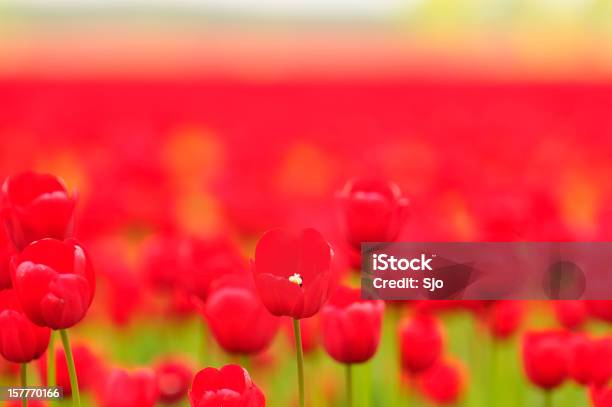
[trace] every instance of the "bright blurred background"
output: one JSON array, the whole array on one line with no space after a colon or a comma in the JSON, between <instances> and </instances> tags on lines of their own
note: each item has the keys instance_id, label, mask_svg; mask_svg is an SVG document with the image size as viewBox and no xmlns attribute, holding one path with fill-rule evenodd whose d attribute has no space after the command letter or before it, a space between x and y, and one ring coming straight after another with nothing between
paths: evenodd
<instances>
[{"instance_id":1,"label":"bright blurred background","mask_svg":"<svg viewBox=\"0 0 612 407\"><path fill-rule=\"evenodd\" d=\"M601 0L130 0L4 0L0 6L0 177L30 168L60 175L80 194L77 236L92 248L102 288L93 306L96 311L81 327L81 337L97 346L113 363L145 364L166 353L197 354L196 318L171 318L136 295L125 304L125 292L139 292L142 241L154 233L170 231L205 237L227 235L240 242L245 256L252 256L253 243L263 231L275 226L316 226L333 242L341 241L333 195L349 178L371 174L396 181L411 200L411 217L401 238L415 240L610 240L612 189L612 2ZM453 353L467 365L472 380L463 405L486 405L486 373L472 348L480 333L477 322L462 314L446 321ZM389 390L380 376L393 358L394 328L388 320L379 357L356 374L366 394L357 405L400 405L391 385ZM515 339L500 355L506 374L498 373L499 405L541 405L538 393L522 381ZM310 369L322 369L313 406L340 405L342 381L321 353L310 361ZM260 366L270 406L290 406L292 385L286 384L292 361L281 359L273 370ZM569 386L565 391L566 406L588 405L583 390ZM531 326L556 325L547 312L537 313ZM594 322L591 330L609 333L609 326ZM219 352L210 363L231 360ZM121 320L117 326L104 322L106 318Z\"/></svg>"}]
</instances>

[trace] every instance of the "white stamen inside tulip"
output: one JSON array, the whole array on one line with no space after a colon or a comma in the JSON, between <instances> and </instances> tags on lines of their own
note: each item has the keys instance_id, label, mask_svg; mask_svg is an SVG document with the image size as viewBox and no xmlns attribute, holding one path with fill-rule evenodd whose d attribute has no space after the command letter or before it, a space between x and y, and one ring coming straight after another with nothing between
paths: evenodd
<instances>
[{"instance_id":1,"label":"white stamen inside tulip","mask_svg":"<svg viewBox=\"0 0 612 407\"><path fill-rule=\"evenodd\" d=\"M302 287L303 281L300 275L301 274L296 273L289 277L289 281Z\"/></svg>"}]
</instances>

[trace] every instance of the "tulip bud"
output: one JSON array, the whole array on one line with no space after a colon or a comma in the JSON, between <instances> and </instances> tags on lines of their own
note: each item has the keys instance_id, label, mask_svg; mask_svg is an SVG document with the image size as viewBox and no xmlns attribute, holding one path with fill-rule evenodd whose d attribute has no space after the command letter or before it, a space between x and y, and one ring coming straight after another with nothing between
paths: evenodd
<instances>
[{"instance_id":1,"label":"tulip bud","mask_svg":"<svg viewBox=\"0 0 612 407\"><path fill-rule=\"evenodd\" d=\"M555 301L553 304L556 317L560 324L565 328L569 330L575 330L580 329L587 319L587 308L584 301Z\"/></svg>"},{"instance_id":2,"label":"tulip bud","mask_svg":"<svg viewBox=\"0 0 612 407\"><path fill-rule=\"evenodd\" d=\"M457 362L449 362L440 360L424 372L420 379L420 386L427 398L438 404L444 405L457 403L464 389L466 380L466 375L462 366Z\"/></svg>"},{"instance_id":3,"label":"tulip bud","mask_svg":"<svg viewBox=\"0 0 612 407\"><path fill-rule=\"evenodd\" d=\"M265 398L262 392L252 381L247 371L243 368L237 365L227 365L219 369L209 367L202 370L196 374L189 392L189 398L191 407L223 406L228 405L239 407L265 407Z\"/></svg>"},{"instance_id":4,"label":"tulip bud","mask_svg":"<svg viewBox=\"0 0 612 407\"><path fill-rule=\"evenodd\" d=\"M402 367L410 374L418 374L428 369L440 358L443 348L443 335L442 327L438 321L431 316L427 315L417 315L412 318L408 318L399 323L399 336Z\"/></svg>"},{"instance_id":5,"label":"tulip bud","mask_svg":"<svg viewBox=\"0 0 612 407\"><path fill-rule=\"evenodd\" d=\"M83 319L93 299L95 288L95 278L91 263L83 248L73 240L60 241L53 239L44 239L32 243L11 260L11 269L15 291L24 312L32 322L40 326L44 326L54 329L63 329L71 327Z\"/></svg>"},{"instance_id":6,"label":"tulip bud","mask_svg":"<svg viewBox=\"0 0 612 407\"><path fill-rule=\"evenodd\" d=\"M360 300L360 289L352 289L345 287L340 287L321 311L321 318L324 347L329 355L338 362L348 364L365 362L374 355L378 347L380 339L384 302L378 300L376 301Z\"/></svg>"},{"instance_id":7,"label":"tulip bud","mask_svg":"<svg viewBox=\"0 0 612 407\"><path fill-rule=\"evenodd\" d=\"M523 305L518 301L498 301L492 304L489 310L488 319L488 324L492 334L496 338L502 340L511 337L517 330L522 322L523 312Z\"/></svg>"},{"instance_id":8,"label":"tulip bud","mask_svg":"<svg viewBox=\"0 0 612 407\"><path fill-rule=\"evenodd\" d=\"M530 332L526 333L523 339L523 349L522 351L524 368L528 378L535 385L546 390L551 390L562 384L568 376L570 358L567 339L567 335L563 332L551 331L544 331L540 332Z\"/></svg>"},{"instance_id":9,"label":"tulip bud","mask_svg":"<svg viewBox=\"0 0 612 407\"><path fill-rule=\"evenodd\" d=\"M76 202L75 198L70 196L62 180L52 175L26 172L7 178L2 187L2 217L9 235L18 250L22 250L31 242L45 238L52 238L62 240L72 237L73 227L73 214Z\"/></svg>"},{"instance_id":10,"label":"tulip bud","mask_svg":"<svg viewBox=\"0 0 612 407\"><path fill-rule=\"evenodd\" d=\"M191 380L193 374L190 366L179 360L166 360L156 365L155 369L159 391L159 399L161 403L172 404L178 402L187 396Z\"/></svg>"},{"instance_id":11,"label":"tulip bud","mask_svg":"<svg viewBox=\"0 0 612 407\"><path fill-rule=\"evenodd\" d=\"M362 242L388 242L396 239L405 221L408 203L407 199L402 196L399 187L391 182L363 179L350 180L338 195L342 210L343 222L347 240L355 250L360 251Z\"/></svg>"},{"instance_id":12,"label":"tulip bud","mask_svg":"<svg viewBox=\"0 0 612 407\"><path fill-rule=\"evenodd\" d=\"M4 290L0 292L0 354L9 361L15 363L27 363L39 358L46 350L48 346L50 335L50 329L37 326L30 322L23 313L15 295L14 290Z\"/></svg>"},{"instance_id":13,"label":"tulip bud","mask_svg":"<svg viewBox=\"0 0 612 407\"><path fill-rule=\"evenodd\" d=\"M108 376L100 397L100 403L101 407L154 407L159 395L156 376L153 370L148 368L142 368L132 371L128 371L120 369L114 369Z\"/></svg>"},{"instance_id":14,"label":"tulip bud","mask_svg":"<svg viewBox=\"0 0 612 407\"><path fill-rule=\"evenodd\" d=\"M227 276L216 285L203 308L203 312L214 337L224 350L230 353L241 354L256 354L266 349L275 337L280 324L280 319L272 315L264 306L256 293L249 276L245 278L238 276Z\"/></svg>"}]
</instances>

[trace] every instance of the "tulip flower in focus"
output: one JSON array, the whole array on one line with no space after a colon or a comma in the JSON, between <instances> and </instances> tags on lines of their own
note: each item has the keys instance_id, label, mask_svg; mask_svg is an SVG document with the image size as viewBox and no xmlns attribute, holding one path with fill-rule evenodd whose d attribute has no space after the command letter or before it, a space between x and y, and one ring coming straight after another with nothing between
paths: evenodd
<instances>
[{"instance_id":1,"label":"tulip flower in focus","mask_svg":"<svg viewBox=\"0 0 612 407\"><path fill-rule=\"evenodd\" d=\"M323 344L328 354L338 362L347 364L360 363L367 361L375 354L379 344L384 306L382 301L360 300L360 290L343 287L339 287L321 312L321 320L323 340Z\"/></svg>"},{"instance_id":2,"label":"tulip flower in focus","mask_svg":"<svg viewBox=\"0 0 612 407\"><path fill-rule=\"evenodd\" d=\"M360 252L362 242L390 242L396 239L406 219L408 203L408 199L403 197L398 186L393 182L364 179L356 179L348 182L338 196L340 201L345 232L348 242L355 250Z\"/></svg>"},{"instance_id":3,"label":"tulip flower in focus","mask_svg":"<svg viewBox=\"0 0 612 407\"><path fill-rule=\"evenodd\" d=\"M217 406L254 407L265 407L265 397L259 388L254 384L246 370L240 366L236 365L227 365L219 369L208 367L198 372L193 381L189 394L189 398L191 407L213 407Z\"/></svg>"},{"instance_id":4,"label":"tulip flower in focus","mask_svg":"<svg viewBox=\"0 0 612 407\"><path fill-rule=\"evenodd\" d=\"M94 388L104 374L105 368L102 361L98 356L94 354L90 348L84 344L76 344L72 349L75 366L79 381L79 387L81 391L86 391ZM56 385L63 387L64 397L71 397L72 391L65 353L63 349L57 348L55 354L56 378ZM39 364L41 376L46 379L47 375L47 362L46 358L41 358Z\"/></svg>"},{"instance_id":5,"label":"tulip flower in focus","mask_svg":"<svg viewBox=\"0 0 612 407\"><path fill-rule=\"evenodd\" d=\"M73 214L76 202L75 198L70 196L62 180L52 175L26 172L6 178L2 188L2 217L9 235L17 249L22 250L31 242L45 238L52 238L63 240L72 236L74 223Z\"/></svg>"},{"instance_id":6,"label":"tulip flower in focus","mask_svg":"<svg viewBox=\"0 0 612 407\"><path fill-rule=\"evenodd\" d=\"M10 264L10 257L14 254L14 250L11 243L10 243L1 226L0 227L0 290L9 288L11 287Z\"/></svg>"},{"instance_id":7,"label":"tulip flower in focus","mask_svg":"<svg viewBox=\"0 0 612 407\"><path fill-rule=\"evenodd\" d=\"M399 326L399 339L402 368L408 373L412 375L422 373L436 363L442 354L444 342L444 335L441 324L434 317L427 315L416 315L413 317L404 319Z\"/></svg>"},{"instance_id":8,"label":"tulip flower in focus","mask_svg":"<svg viewBox=\"0 0 612 407\"><path fill-rule=\"evenodd\" d=\"M177 360L166 360L159 363L155 366L155 370L159 392L159 402L170 404L178 402L187 396L193 373L191 367L183 361Z\"/></svg>"},{"instance_id":9,"label":"tulip flower in focus","mask_svg":"<svg viewBox=\"0 0 612 407\"><path fill-rule=\"evenodd\" d=\"M428 399L439 405L447 405L457 403L462 393L465 386L465 374L462 366L455 362L440 360L424 372L420 378L420 387Z\"/></svg>"},{"instance_id":10,"label":"tulip flower in focus","mask_svg":"<svg viewBox=\"0 0 612 407\"><path fill-rule=\"evenodd\" d=\"M545 390L551 390L562 384L568 378L570 357L567 336L564 332L552 331L540 331L538 332L529 332L524 335L522 346L523 365L527 376L533 384Z\"/></svg>"},{"instance_id":11,"label":"tulip flower in focus","mask_svg":"<svg viewBox=\"0 0 612 407\"><path fill-rule=\"evenodd\" d=\"M39 358L46 350L49 342L50 332L48 328L40 327L33 324L23 313L13 290L2 290L0 293L0 353L6 360L16 363L27 363Z\"/></svg>"},{"instance_id":12,"label":"tulip flower in focus","mask_svg":"<svg viewBox=\"0 0 612 407\"><path fill-rule=\"evenodd\" d=\"M242 354L255 354L263 351L270 345L278 330L280 323L280 318L274 316L266 309L257 295L251 280L234 276L228 276L218 283L208 298L203 308L203 312L214 337L222 348L229 353Z\"/></svg>"},{"instance_id":13,"label":"tulip flower in focus","mask_svg":"<svg viewBox=\"0 0 612 407\"><path fill-rule=\"evenodd\" d=\"M518 301L497 301L493 303L488 311L488 325L491 332L494 337L501 340L511 337L519 328L523 318L523 305Z\"/></svg>"},{"instance_id":14,"label":"tulip flower in focus","mask_svg":"<svg viewBox=\"0 0 612 407\"><path fill-rule=\"evenodd\" d=\"M327 300L330 294L331 265L333 252L330 246L319 233L313 229L306 229L297 237L282 229L274 229L265 233L258 242L252 267L254 278L259 295L263 303L274 316L289 316L295 319L307 318L317 313Z\"/></svg>"},{"instance_id":15,"label":"tulip flower in focus","mask_svg":"<svg viewBox=\"0 0 612 407\"><path fill-rule=\"evenodd\" d=\"M54 329L65 329L71 327L83 319L93 299L95 288L95 279L92 265L83 248L74 240L61 241L53 239L42 239L31 244L18 255L13 258L11 264L14 288L25 313L31 321L40 326L44 326Z\"/></svg>"},{"instance_id":16,"label":"tulip flower in focus","mask_svg":"<svg viewBox=\"0 0 612 407\"><path fill-rule=\"evenodd\" d=\"M105 407L154 407L158 398L158 393L157 380L154 370L147 368L143 368L132 371L128 371L121 369L114 369L109 374L100 395L100 406Z\"/></svg>"}]
</instances>

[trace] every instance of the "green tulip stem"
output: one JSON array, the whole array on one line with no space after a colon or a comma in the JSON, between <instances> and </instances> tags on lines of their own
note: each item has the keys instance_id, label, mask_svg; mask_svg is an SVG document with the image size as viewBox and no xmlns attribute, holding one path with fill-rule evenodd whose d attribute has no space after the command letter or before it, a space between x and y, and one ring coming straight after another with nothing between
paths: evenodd
<instances>
[{"instance_id":1,"label":"green tulip stem","mask_svg":"<svg viewBox=\"0 0 612 407\"><path fill-rule=\"evenodd\" d=\"M346 394L347 406L349 407L353 407L353 382L352 365L350 364L346 364Z\"/></svg>"},{"instance_id":2,"label":"green tulip stem","mask_svg":"<svg viewBox=\"0 0 612 407\"><path fill-rule=\"evenodd\" d=\"M552 402L552 391L548 390L546 390L544 394L544 407L552 407L553 403Z\"/></svg>"},{"instance_id":3,"label":"green tulip stem","mask_svg":"<svg viewBox=\"0 0 612 407\"><path fill-rule=\"evenodd\" d=\"M20 371L21 375L21 387L26 389L27 385L27 364L22 362ZM27 407L28 405L28 399L24 396L21 400L22 407Z\"/></svg>"},{"instance_id":4,"label":"green tulip stem","mask_svg":"<svg viewBox=\"0 0 612 407\"><path fill-rule=\"evenodd\" d=\"M293 322L295 342L296 347L297 359L298 379L299 395L300 407L305 407L304 377L303 356L303 351L301 335L300 321L298 319L294 319Z\"/></svg>"},{"instance_id":5,"label":"green tulip stem","mask_svg":"<svg viewBox=\"0 0 612 407\"><path fill-rule=\"evenodd\" d=\"M56 387L56 372L55 341L55 333L52 329L50 336L48 348L47 353L48 353L47 358L48 356L47 363L47 386L52 387Z\"/></svg>"},{"instance_id":6,"label":"green tulip stem","mask_svg":"<svg viewBox=\"0 0 612 407\"><path fill-rule=\"evenodd\" d=\"M75 367L74 360L67 331L67 330L61 328L60 333L65 353L68 369L72 393L73 405L75 407L80 407L80 396L78 384L78 380Z\"/></svg>"}]
</instances>

